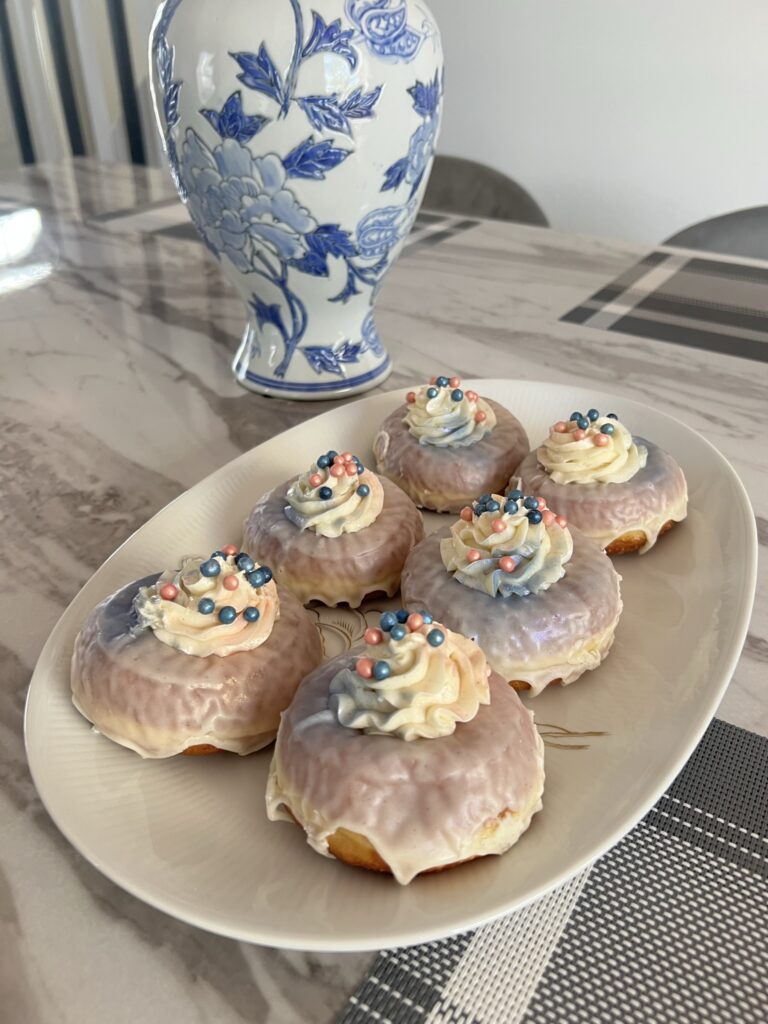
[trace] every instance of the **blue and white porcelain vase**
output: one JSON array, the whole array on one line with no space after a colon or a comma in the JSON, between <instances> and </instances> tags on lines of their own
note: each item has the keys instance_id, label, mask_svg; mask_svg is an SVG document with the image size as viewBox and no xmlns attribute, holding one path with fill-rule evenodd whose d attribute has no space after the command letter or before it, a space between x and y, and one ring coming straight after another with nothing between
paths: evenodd
<instances>
[{"instance_id":1,"label":"blue and white porcelain vase","mask_svg":"<svg viewBox=\"0 0 768 1024\"><path fill-rule=\"evenodd\" d=\"M436 23L422 0L165 0L158 10L151 36L152 89L156 115L174 182L200 235L248 306L249 320L233 365L237 381L260 393L309 400L364 391L384 381L392 366L373 319L375 298L414 221L427 181L439 126L443 85L442 49Z\"/></svg>"}]
</instances>

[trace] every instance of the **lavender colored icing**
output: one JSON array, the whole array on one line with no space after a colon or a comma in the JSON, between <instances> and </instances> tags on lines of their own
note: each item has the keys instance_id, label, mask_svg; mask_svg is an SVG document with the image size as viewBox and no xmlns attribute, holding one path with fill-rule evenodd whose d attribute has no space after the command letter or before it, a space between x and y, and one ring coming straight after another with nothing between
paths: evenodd
<instances>
[{"instance_id":1,"label":"lavender colored icing","mask_svg":"<svg viewBox=\"0 0 768 1024\"><path fill-rule=\"evenodd\" d=\"M279 589L280 609L269 638L259 648L222 657L214 655L203 657L182 653L158 640L150 629L141 629L132 603L139 587L153 584L157 575L127 585L97 606L90 614L76 640L72 665L72 693L74 705L101 733L149 758L176 755L190 746L204 743L245 755L270 743L276 734L281 713L290 702L302 678L322 661L322 650L317 629L298 601L290 593Z\"/></svg>"},{"instance_id":2,"label":"lavender colored icing","mask_svg":"<svg viewBox=\"0 0 768 1024\"><path fill-rule=\"evenodd\" d=\"M369 593L384 592L391 597L398 589L403 565L410 550L424 535L422 518L412 501L397 487L386 479L381 479L385 499L381 513L371 525L359 531L332 538L318 536L311 531L301 531L284 514L287 491L293 480L287 481L261 497L245 522L243 547L272 569L278 582L289 589L305 604L314 599L332 607L343 601L356 608Z\"/></svg>"},{"instance_id":3,"label":"lavender colored icing","mask_svg":"<svg viewBox=\"0 0 768 1024\"><path fill-rule=\"evenodd\" d=\"M626 533L638 530L645 531L647 541L641 551L647 551L655 543L660 529L669 520L682 521L687 513L687 486L682 470L673 458L656 445L636 436L633 441L647 449L647 463L628 481L621 483L556 484L539 464L536 451L529 452L514 476L520 478L522 488L543 497L554 511L567 517L569 525L575 525L604 548Z\"/></svg>"},{"instance_id":4,"label":"lavender colored icing","mask_svg":"<svg viewBox=\"0 0 768 1024\"><path fill-rule=\"evenodd\" d=\"M484 399L494 412L497 421L494 429L469 447L457 448L423 445L411 434L404 418L409 408L406 403L394 411L384 422L374 442L373 448L377 461L377 471L395 482L420 506L438 511L458 511L482 493L503 490L511 474L529 448L527 436L520 422L504 407L489 399Z\"/></svg>"},{"instance_id":5,"label":"lavender colored icing","mask_svg":"<svg viewBox=\"0 0 768 1024\"><path fill-rule=\"evenodd\" d=\"M497 597L464 586L445 569L440 554L440 541L451 534L449 525L428 537L413 550L404 569L401 588L404 606L411 608L428 608L435 618L453 630L477 640L493 669L506 679L528 682L534 695L555 678L571 683L587 669L596 667L610 646L622 606L619 588L620 578L605 552L576 529L571 529L574 553L565 567L565 575L548 589L528 596Z\"/></svg>"},{"instance_id":6,"label":"lavender colored icing","mask_svg":"<svg viewBox=\"0 0 768 1024\"><path fill-rule=\"evenodd\" d=\"M340 827L366 836L402 884L420 872L485 852L503 852L498 849L483 849L482 830L506 810L520 817L515 839L539 808L543 782L543 748L531 715L505 681L493 673L489 679L491 703L480 707L476 716L445 737L407 741L391 736L371 735L341 725L329 705L329 683L343 668L352 667L362 648L328 661L304 680L289 709L284 713L275 749L267 798L268 813L273 819L287 816L283 809L287 805L318 852L327 853L326 837Z\"/></svg>"}]
</instances>

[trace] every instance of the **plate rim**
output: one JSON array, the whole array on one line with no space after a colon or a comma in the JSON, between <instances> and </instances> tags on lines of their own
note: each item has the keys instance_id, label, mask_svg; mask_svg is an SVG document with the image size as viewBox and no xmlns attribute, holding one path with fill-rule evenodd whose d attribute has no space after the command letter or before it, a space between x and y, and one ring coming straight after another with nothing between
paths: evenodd
<instances>
[{"instance_id":1,"label":"plate rim","mask_svg":"<svg viewBox=\"0 0 768 1024\"><path fill-rule=\"evenodd\" d=\"M258 916L251 927L246 930L205 914L145 889L88 848L68 827L66 817L50 807L40 784L32 743L30 724L33 703L39 689L44 695L45 675L43 667L68 625L71 609L99 573L160 516L197 489L206 488L267 444L306 429L308 424L347 409L388 398L405 398L408 386L365 396L307 418L231 459L183 491L157 511L118 546L91 575L72 598L53 627L38 656L27 691L23 720L25 755L39 799L58 829L81 856L109 879L137 899L174 918L217 935L252 944L281 949L329 953L364 952L411 945L443 939L489 923L526 906L569 881L601 857L636 826L680 772L708 727L731 681L742 652L753 609L757 579L758 542L755 515L746 487L730 461L711 441L677 417L652 406L653 413L700 441L728 476L739 498L739 510L743 515L746 558L734 621L736 641L732 645L719 684L697 708L697 714L689 719L687 729L667 770L657 774L650 792L593 851L568 863L555 877L534 887L521 898L502 900L493 912L473 914L470 909L448 927L417 925L402 929L402 936L389 947L374 938L313 938L309 944L299 936L274 935ZM580 384L567 384L511 378L471 378L464 382L479 392L491 386L512 385L574 393L589 393L595 402L628 402L639 409L644 404L634 398L618 396Z\"/></svg>"}]
</instances>

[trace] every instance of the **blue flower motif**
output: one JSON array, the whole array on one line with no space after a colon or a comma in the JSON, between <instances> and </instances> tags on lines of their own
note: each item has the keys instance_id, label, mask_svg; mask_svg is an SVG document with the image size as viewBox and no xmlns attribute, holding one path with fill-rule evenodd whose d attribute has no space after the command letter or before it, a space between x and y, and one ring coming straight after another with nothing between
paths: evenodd
<instances>
[{"instance_id":1,"label":"blue flower motif","mask_svg":"<svg viewBox=\"0 0 768 1024\"><path fill-rule=\"evenodd\" d=\"M409 27L407 23L408 10L404 0L398 4L392 5L392 0L347 0L346 11L349 18L357 28L372 54L384 60L409 62L414 58L426 36L426 32L419 32Z\"/></svg>"},{"instance_id":2,"label":"blue flower motif","mask_svg":"<svg viewBox=\"0 0 768 1024\"><path fill-rule=\"evenodd\" d=\"M317 226L315 221L285 185L287 177L282 161L275 153L255 159L248 149L234 139L226 139L211 151L193 130L188 129L182 150L181 175L188 192L188 208L192 219L209 248L218 255L226 255L243 273L253 269L252 241L257 238L281 260L295 260L307 251L303 236Z\"/></svg>"},{"instance_id":3,"label":"blue flower motif","mask_svg":"<svg viewBox=\"0 0 768 1024\"><path fill-rule=\"evenodd\" d=\"M390 251L404 236L410 224L413 211L409 205L403 206L390 206L373 210L363 217L357 226L356 237L359 255L366 260L387 256Z\"/></svg>"},{"instance_id":4,"label":"blue flower motif","mask_svg":"<svg viewBox=\"0 0 768 1024\"><path fill-rule=\"evenodd\" d=\"M417 187L434 152L438 128L438 122L434 118L425 122L415 131L410 140L407 161L407 167L404 178L406 182Z\"/></svg>"},{"instance_id":5,"label":"blue flower motif","mask_svg":"<svg viewBox=\"0 0 768 1024\"><path fill-rule=\"evenodd\" d=\"M260 115L248 115L243 111L241 93L238 89L227 99L220 111L209 109L201 109L200 112L222 138L232 138L241 143L247 142L255 136L270 119Z\"/></svg>"}]
</instances>

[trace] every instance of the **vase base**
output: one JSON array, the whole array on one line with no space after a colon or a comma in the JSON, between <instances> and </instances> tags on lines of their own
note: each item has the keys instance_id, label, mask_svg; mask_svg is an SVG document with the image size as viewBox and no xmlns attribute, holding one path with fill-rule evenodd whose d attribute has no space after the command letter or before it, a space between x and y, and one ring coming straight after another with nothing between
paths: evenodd
<instances>
[{"instance_id":1,"label":"vase base","mask_svg":"<svg viewBox=\"0 0 768 1024\"><path fill-rule=\"evenodd\" d=\"M246 389L268 397L275 397L303 401L319 401L347 397L365 392L382 384L389 376L393 368L391 358L387 355L376 369L358 375L331 381L326 380L305 382L282 380L260 375L248 369L247 365L241 363L238 355L233 363L233 373L238 383Z\"/></svg>"}]
</instances>

